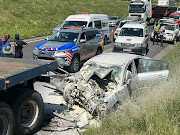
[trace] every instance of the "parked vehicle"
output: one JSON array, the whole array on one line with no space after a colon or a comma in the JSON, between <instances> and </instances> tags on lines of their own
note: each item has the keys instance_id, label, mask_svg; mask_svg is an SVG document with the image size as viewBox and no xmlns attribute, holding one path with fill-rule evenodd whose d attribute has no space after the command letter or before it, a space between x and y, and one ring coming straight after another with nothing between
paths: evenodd
<instances>
[{"instance_id":1,"label":"parked vehicle","mask_svg":"<svg viewBox=\"0 0 180 135\"><path fill-rule=\"evenodd\" d=\"M157 6L166 6L166 7L170 6L170 1L168 0L158 0L158 2Z\"/></svg>"},{"instance_id":2,"label":"parked vehicle","mask_svg":"<svg viewBox=\"0 0 180 135\"><path fill-rule=\"evenodd\" d=\"M37 59L44 59L57 60L60 67L67 67L70 72L75 72L79 71L81 61L87 60L92 57L94 56L102 53L104 48L103 44L103 40L101 34L100 34L98 29L92 28L88 28L90 29L62 29L58 31L53 33L48 39L48 40L36 46L35 50L33 52L34 58Z\"/></svg>"},{"instance_id":3,"label":"parked vehicle","mask_svg":"<svg viewBox=\"0 0 180 135\"><path fill-rule=\"evenodd\" d=\"M31 60L24 59L4 58L0 58L0 64L1 62L0 69L0 135L14 135L14 131L16 135L26 135L33 134L38 131L41 127L41 126L43 119L44 109L44 105L43 100L40 94L36 91L34 89L33 83L37 80L38 80L42 79L41 75L53 70L57 69L58 65L57 62L46 62ZM47 81L51 79L50 78L48 79L47 77Z\"/></svg>"},{"instance_id":4,"label":"parked vehicle","mask_svg":"<svg viewBox=\"0 0 180 135\"><path fill-rule=\"evenodd\" d=\"M174 44L176 44L177 40L179 40L180 36L180 32L178 23L171 20L168 21L166 20L167 21L163 20L164 21L160 20L160 22L163 22L165 28L165 32L164 39L162 39L166 42L170 42ZM153 40L154 32L152 32L151 36L151 40Z\"/></svg>"},{"instance_id":5,"label":"parked vehicle","mask_svg":"<svg viewBox=\"0 0 180 135\"><path fill-rule=\"evenodd\" d=\"M176 21L180 26L180 13L171 13L169 17L170 18L175 20L173 21Z\"/></svg>"},{"instance_id":6,"label":"parked vehicle","mask_svg":"<svg viewBox=\"0 0 180 135\"><path fill-rule=\"evenodd\" d=\"M103 14L98 14L82 13L78 13L74 15L71 15L68 17L67 18L62 24L53 30L53 32L62 29L77 27L93 28L97 28L101 31L100 32L102 35L104 42L104 44L107 44L108 41L110 36L109 29L109 20L107 15Z\"/></svg>"},{"instance_id":7,"label":"parked vehicle","mask_svg":"<svg viewBox=\"0 0 180 135\"><path fill-rule=\"evenodd\" d=\"M152 5L151 0L132 0L129 6L129 16L136 16L140 17L142 21L146 21L151 19L150 18L152 17Z\"/></svg>"},{"instance_id":8,"label":"parked vehicle","mask_svg":"<svg viewBox=\"0 0 180 135\"><path fill-rule=\"evenodd\" d=\"M180 13L180 7L178 7L176 13Z\"/></svg>"},{"instance_id":9,"label":"parked vehicle","mask_svg":"<svg viewBox=\"0 0 180 135\"><path fill-rule=\"evenodd\" d=\"M122 21L122 19L120 17L116 16L111 16L109 19L109 26L113 27L111 26L116 27L118 24L119 26L120 21Z\"/></svg>"},{"instance_id":10,"label":"parked vehicle","mask_svg":"<svg viewBox=\"0 0 180 135\"><path fill-rule=\"evenodd\" d=\"M126 23L126 24L122 26L121 30L115 42L115 44L113 48L113 52L120 52L133 53L142 55L146 55L148 51L149 38L148 33L148 29L147 25L138 23L136 22L132 22L134 23Z\"/></svg>"},{"instance_id":11,"label":"parked vehicle","mask_svg":"<svg viewBox=\"0 0 180 135\"><path fill-rule=\"evenodd\" d=\"M75 104L77 104L84 108L91 114L95 117L97 114L100 118L104 118L109 111L114 108L120 103L121 103L126 99L131 96L134 91L139 88L147 87L149 83L163 81L167 79L169 73L168 68L168 64L161 61L155 60L141 56L131 54L117 53L104 53L92 58L85 63L79 72L74 75L71 75L60 82L58 77L52 81L60 91L62 91L65 100L68 106L72 106Z\"/></svg>"}]
</instances>

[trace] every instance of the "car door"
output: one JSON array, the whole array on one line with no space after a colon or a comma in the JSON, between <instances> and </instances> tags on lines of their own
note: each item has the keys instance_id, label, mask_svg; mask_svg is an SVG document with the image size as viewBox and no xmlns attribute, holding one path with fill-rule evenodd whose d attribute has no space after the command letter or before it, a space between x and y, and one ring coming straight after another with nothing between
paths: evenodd
<instances>
[{"instance_id":1,"label":"car door","mask_svg":"<svg viewBox=\"0 0 180 135\"><path fill-rule=\"evenodd\" d=\"M135 63L136 62L132 61L128 64L127 63L127 67L126 65L124 76L125 74L124 79L125 77L124 82L124 84L127 85L128 90L130 95L131 95L133 91L137 88L138 80L139 82L137 72L135 65Z\"/></svg>"},{"instance_id":2,"label":"car door","mask_svg":"<svg viewBox=\"0 0 180 135\"><path fill-rule=\"evenodd\" d=\"M158 60L146 59L139 59L137 60L136 58L136 64L138 75L138 87L141 88L145 86L150 83L155 82L164 81L162 80L167 80L169 72L168 69L168 64Z\"/></svg>"},{"instance_id":3,"label":"car door","mask_svg":"<svg viewBox=\"0 0 180 135\"><path fill-rule=\"evenodd\" d=\"M95 46L97 42L96 38L95 40L96 35L94 31L90 30L91 31L87 31L86 34L88 44L86 46L86 51L87 59L93 57L94 56L96 52L96 48L95 47L97 46Z\"/></svg>"},{"instance_id":4,"label":"car door","mask_svg":"<svg viewBox=\"0 0 180 135\"><path fill-rule=\"evenodd\" d=\"M87 50L87 46L89 46L89 42L87 40L86 32L82 32L80 36L79 42L80 46L80 57L81 55L80 60L83 61L81 60L86 60L87 58L88 51Z\"/></svg>"}]
</instances>

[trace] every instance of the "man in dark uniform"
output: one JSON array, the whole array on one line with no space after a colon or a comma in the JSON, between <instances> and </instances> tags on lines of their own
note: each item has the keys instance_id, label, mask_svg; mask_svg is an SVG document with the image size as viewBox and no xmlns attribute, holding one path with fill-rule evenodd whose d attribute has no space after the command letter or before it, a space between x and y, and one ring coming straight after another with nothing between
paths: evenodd
<instances>
[{"instance_id":1,"label":"man in dark uniform","mask_svg":"<svg viewBox=\"0 0 180 135\"><path fill-rule=\"evenodd\" d=\"M28 45L27 43L19 39L19 34L16 34L15 37L16 40L14 41L15 49L15 58L22 58L23 57L23 53L22 49Z\"/></svg>"}]
</instances>

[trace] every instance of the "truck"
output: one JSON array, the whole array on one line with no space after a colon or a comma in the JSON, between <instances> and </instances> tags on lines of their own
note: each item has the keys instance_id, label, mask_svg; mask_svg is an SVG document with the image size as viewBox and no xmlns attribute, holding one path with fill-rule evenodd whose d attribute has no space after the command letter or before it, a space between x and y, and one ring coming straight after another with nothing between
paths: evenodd
<instances>
[{"instance_id":1,"label":"truck","mask_svg":"<svg viewBox=\"0 0 180 135\"><path fill-rule=\"evenodd\" d=\"M177 10L177 7L173 6L171 6L169 0L158 0L158 4L154 6L152 5L152 1L150 0L132 0L129 7L129 16L138 16L140 17L142 21L147 21L151 24L153 24L155 21L160 19L164 17L169 17L169 15Z\"/></svg>"},{"instance_id":2,"label":"truck","mask_svg":"<svg viewBox=\"0 0 180 135\"><path fill-rule=\"evenodd\" d=\"M150 19L152 16L152 4L151 0L132 0L129 6L129 16L136 16L140 17L142 21L146 21Z\"/></svg>"},{"instance_id":3,"label":"truck","mask_svg":"<svg viewBox=\"0 0 180 135\"><path fill-rule=\"evenodd\" d=\"M49 61L47 62L31 60L22 59L6 58L0 58L0 114L0 135L26 135L33 134L39 130L41 126L43 119L44 109L44 105L43 100L40 94L36 91L34 89L33 83L38 80L45 81L47 81L51 79L40 75L45 74L50 71L58 68L58 65L56 61L51 62Z\"/></svg>"}]
</instances>

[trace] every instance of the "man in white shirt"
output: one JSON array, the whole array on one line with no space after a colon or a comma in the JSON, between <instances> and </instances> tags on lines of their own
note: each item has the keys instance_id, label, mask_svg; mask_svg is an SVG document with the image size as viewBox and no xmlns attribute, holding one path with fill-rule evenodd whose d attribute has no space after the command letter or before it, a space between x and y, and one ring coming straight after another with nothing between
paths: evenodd
<instances>
[{"instance_id":1,"label":"man in white shirt","mask_svg":"<svg viewBox=\"0 0 180 135\"><path fill-rule=\"evenodd\" d=\"M165 28L162 22L161 27L159 31L160 33L160 39L161 43L160 47L163 47L163 37L165 32Z\"/></svg>"}]
</instances>

